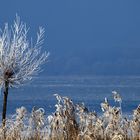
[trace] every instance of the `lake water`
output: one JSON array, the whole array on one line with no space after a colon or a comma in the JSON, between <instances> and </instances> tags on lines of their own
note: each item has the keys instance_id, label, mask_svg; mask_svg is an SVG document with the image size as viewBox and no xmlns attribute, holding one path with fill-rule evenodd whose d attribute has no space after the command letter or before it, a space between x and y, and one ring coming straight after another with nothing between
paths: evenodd
<instances>
[{"instance_id":1,"label":"lake water","mask_svg":"<svg viewBox=\"0 0 140 140\"><path fill-rule=\"evenodd\" d=\"M118 91L121 95L123 100L122 106L124 114L132 114L132 112L140 103L140 77L134 76L125 77L113 76L89 76L85 77L79 76L81 77L75 76L71 76L67 77L40 77L36 78L31 82L17 89L10 89L9 91L8 104L8 115L11 114L15 113L16 108L23 106L25 106L30 112L33 106L42 107L46 110L46 114L50 114L55 111L54 105L56 104L56 100L53 94L60 94L60 95L69 97L74 101L72 102L79 103L84 102L87 107L92 111L97 111L95 112L101 113L100 103L103 101L106 96L109 100L110 104L114 105L118 104L113 102L112 91L114 90ZM0 112L1 114L2 106L2 94L0 97Z\"/></svg>"}]
</instances>

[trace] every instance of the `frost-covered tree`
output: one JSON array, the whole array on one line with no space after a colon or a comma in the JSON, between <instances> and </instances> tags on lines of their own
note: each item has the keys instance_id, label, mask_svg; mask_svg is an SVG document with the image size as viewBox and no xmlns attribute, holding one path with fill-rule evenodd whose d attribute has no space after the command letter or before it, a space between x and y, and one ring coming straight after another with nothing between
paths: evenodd
<instances>
[{"instance_id":1,"label":"frost-covered tree","mask_svg":"<svg viewBox=\"0 0 140 140\"><path fill-rule=\"evenodd\" d=\"M3 90L3 107L2 118L3 126L5 126L6 116L7 105L8 89L11 87L18 87L23 84L27 81L32 79L32 77L40 71L40 65L47 61L48 56L48 53L44 52L44 53L41 52L41 48L43 43L44 35L44 29L40 27L38 32L37 35L37 39L36 43L32 43L32 39L28 40L28 36L27 36L29 29L30 28L27 28L26 24L20 21L20 19L17 15L13 25L9 27L7 23L2 31L1 29L0 31L0 83Z\"/></svg>"}]
</instances>

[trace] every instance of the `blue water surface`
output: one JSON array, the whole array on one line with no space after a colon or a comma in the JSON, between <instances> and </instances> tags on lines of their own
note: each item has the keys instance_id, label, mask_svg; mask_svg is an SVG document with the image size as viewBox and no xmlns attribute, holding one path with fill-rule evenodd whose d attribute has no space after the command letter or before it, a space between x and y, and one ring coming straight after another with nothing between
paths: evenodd
<instances>
[{"instance_id":1,"label":"blue water surface","mask_svg":"<svg viewBox=\"0 0 140 140\"><path fill-rule=\"evenodd\" d=\"M23 86L18 88L10 89L9 92L8 103L7 114L10 115L15 113L16 108L18 108L22 106L24 106L28 109L29 113L34 106L39 107L41 107L45 109L47 115L53 113L55 110L55 104L57 103L55 97L54 98L53 94L59 94L62 96L66 96L72 99L74 103L79 103L84 102L88 109L92 111L96 111L97 113L101 113L100 103L103 102L105 97L107 97L110 103L110 104L118 106L118 104L114 102L112 94L113 89L114 90L119 91L117 92L121 94L123 100L122 105L122 109L124 113L125 114L130 115L135 108L139 105L140 101L140 77L134 76L126 76L124 77L114 76L65 76L53 77L38 77L34 78L34 80ZM2 100L3 96L1 94L0 99L0 114L1 116L2 108Z\"/></svg>"}]
</instances>

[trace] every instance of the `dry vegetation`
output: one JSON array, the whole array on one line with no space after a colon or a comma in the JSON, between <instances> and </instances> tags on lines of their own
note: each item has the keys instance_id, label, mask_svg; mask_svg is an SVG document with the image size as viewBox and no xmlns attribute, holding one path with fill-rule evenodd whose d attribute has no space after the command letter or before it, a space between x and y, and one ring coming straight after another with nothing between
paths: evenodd
<instances>
[{"instance_id":1,"label":"dry vegetation","mask_svg":"<svg viewBox=\"0 0 140 140\"><path fill-rule=\"evenodd\" d=\"M13 118L7 119L5 128L0 127L0 140L5 140L3 139L10 140L140 140L140 105L134 111L131 120L127 118L122 115L121 103L122 101L120 95L114 91L113 93L115 102L118 102L118 107L112 107L109 103L107 99L101 104L101 108L104 113L100 116L97 115L96 112L91 112L82 104L74 104L70 99L66 97L62 97L56 94L57 103L55 106L56 110L53 114L46 117L44 109L40 108L33 108L31 113L27 112L26 108L22 107L16 110L16 114L11 117Z\"/></svg>"}]
</instances>

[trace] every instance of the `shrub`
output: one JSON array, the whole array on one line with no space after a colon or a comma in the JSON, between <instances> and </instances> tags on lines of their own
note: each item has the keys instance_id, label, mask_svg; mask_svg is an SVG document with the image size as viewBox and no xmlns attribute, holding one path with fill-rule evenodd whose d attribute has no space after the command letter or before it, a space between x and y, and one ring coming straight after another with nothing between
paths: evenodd
<instances>
[{"instance_id":1,"label":"shrub","mask_svg":"<svg viewBox=\"0 0 140 140\"><path fill-rule=\"evenodd\" d=\"M44 109L40 108L33 108L31 113L28 113L26 109L23 107L17 109L15 114L11 118L7 120L6 129L0 128L0 140L4 140L4 131L6 131L5 139L8 140L140 140L140 105L134 111L131 119L125 118L122 114L121 104L122 100L120 96L117 92L113 92L114 100L118 102L120 106L111 106L106 97L104 102L100 104L103 114L98 116L96 112L91 112L82 104L74 104L71 99L55 94L57 101L56 108L55 112L50 115L46 117Z\"/></svg>"}]
</instances>

